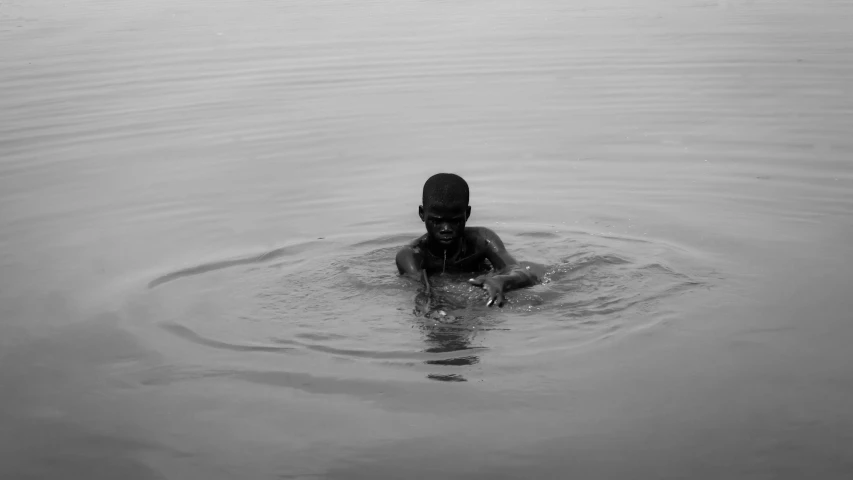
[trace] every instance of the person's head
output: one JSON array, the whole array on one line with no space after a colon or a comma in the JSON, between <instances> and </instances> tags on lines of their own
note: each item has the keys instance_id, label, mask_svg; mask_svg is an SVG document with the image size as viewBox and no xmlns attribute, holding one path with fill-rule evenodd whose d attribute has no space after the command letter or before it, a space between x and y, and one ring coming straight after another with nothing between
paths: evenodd
<instances>
[{"instance_id":1,"label":"person's head","mask_svg":"<svg viewBox=\"0 0 853 480\"><path fill-rule=\"evenodd\" d=\"M458 175L446 173L439 173L429 178L424 184L423 191L422 204L419 208L419 216L425 224L430 240L442 245L451 245L456 243L463 235L466 222L470 215L471 211L469 204L469 189L467 183Z\"/></svg>"}]
</instances>

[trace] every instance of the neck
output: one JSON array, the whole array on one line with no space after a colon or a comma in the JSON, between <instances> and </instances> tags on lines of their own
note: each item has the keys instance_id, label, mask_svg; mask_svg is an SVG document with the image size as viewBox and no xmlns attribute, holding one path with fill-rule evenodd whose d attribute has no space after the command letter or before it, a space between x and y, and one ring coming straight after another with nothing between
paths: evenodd
<instances>
[{"instance_id":1,"label":"neck","mask_svg":"<svg viewBox=\"0 0 853 480\"><path fill-rule=\"evenodd\" d=\"M428 251L434 256L440 258L445 258L450 259L455 258L461 250L462 243L462 239L459 240L449 245L443 245L438 243L428 242Z\"/></svg>"}]
</instances>

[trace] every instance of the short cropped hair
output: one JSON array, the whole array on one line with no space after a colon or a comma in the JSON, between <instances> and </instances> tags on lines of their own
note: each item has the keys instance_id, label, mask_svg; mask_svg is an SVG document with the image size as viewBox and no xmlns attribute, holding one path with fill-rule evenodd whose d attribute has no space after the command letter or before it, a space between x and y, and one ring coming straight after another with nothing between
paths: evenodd
<instances>
[{"instance_id":1,"label":"short cropped hair","mask_svg":"<svg viewBox=\"0 0 853 480\"><path fill-rule=\"evenodd\" d=\"M469 201L469 188L467 182L458 175L450 173L439 173L430 177L425 183L423 189L422 201L424 206L432 204L444 204L461 203L468 207Z\"/></svg>"}]
</instances>

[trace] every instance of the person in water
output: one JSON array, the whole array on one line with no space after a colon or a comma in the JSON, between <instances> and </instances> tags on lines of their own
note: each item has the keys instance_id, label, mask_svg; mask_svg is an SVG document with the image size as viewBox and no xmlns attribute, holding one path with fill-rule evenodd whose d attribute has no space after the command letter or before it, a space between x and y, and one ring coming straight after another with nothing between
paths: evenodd
<instances>
[{"instance_id":1,"label":"person in water","mask_svg":"<svg viewBox=\"0 0 853 480\"><path fill-rule=\"evenodd\" d=\"M401 249L396 256L396 264L400 273L420 278L425 274L440 273L482 273L478 277L468 280L473 285L482 287L488 295L487 305L503 305L505 292L533 285L539 282L544 272L541 266L526 262L522 265L508 252L498 235L488 228L465 226L472 210L469 204L469 188L467 182L458 175L447 173L440 173L428 178L423 187L422 203L419 207L419 215L426 227L426 233Z\"/></svg>"}]
</instances>

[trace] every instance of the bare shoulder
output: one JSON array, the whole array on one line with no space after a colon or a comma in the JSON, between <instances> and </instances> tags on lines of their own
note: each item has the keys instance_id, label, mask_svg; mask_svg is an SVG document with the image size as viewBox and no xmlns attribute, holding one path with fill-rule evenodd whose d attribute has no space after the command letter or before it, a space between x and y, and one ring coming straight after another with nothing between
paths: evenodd
<instances>
[{"instance_id":1,"label":"bare shoulder","mask_svg":"<svg viewBox=\"0 0 853 480\"><path fill-rule=\"evenodd\" d=\"M413 255L420 256L426 244L427 235L423 235L411 241L405 245L401 247L397 254L399 259L399 255Z\"/></svg>"},{"instance_id":2,"label":"bare shoulder","mask_svg":"<svg viewBox=\"0 0 853 480\"><path fill-rule=\"evenodd\" d=\"M422 245L425 240L425 236L417 239L402 247L398 252L395 259L398 269L401 274L416 274L421 270L423 258L422 253Z\"/></svg>"},{"instance_id":3,"label":"bare shoulder","mask_svg":"<svg viewBox=\"0 0 853 480\"><path fill-rule=\"evenodd\" d=\"M466 235L471 241L477 245L478 249L502 250L505 248L503 243L498 234L492 230L486 227L481 227L466 227Z\"/></svg>"},{"instance_id":4,"label":"bare shoulder","mask_svg":"<svg viewBox=\"0 0 853 480\"><path fill-rule=\"evenodd\" d=\"M411 249L416 253L420 253L420 251L426 246L427 236L429 235L425 234L413 240L403 247L403 249Z\"/></svg>"}]
</instances>

